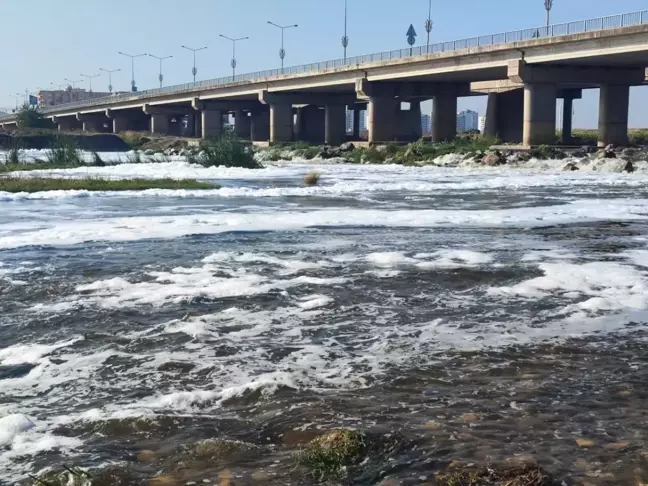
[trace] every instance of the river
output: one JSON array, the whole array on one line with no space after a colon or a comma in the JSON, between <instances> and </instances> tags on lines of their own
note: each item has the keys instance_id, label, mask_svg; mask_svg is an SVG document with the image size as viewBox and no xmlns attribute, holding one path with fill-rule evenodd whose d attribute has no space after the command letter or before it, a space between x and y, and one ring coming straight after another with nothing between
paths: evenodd
<instances>
[{"instance_id":1,"label":"river","mask_svg":"<svg viewBox=\"0 0 648 486\"><path fill-rule=\"evenodd\" d=\"M320 185L306 188L300 180L314 165L280 164L260 170L198 168L175 162L53 171L50 176L195 177L223 184L221 190L123 193L52 192L29 195L0 193L0 484L12 484L38 472L63 465L93 468L119 464L141 479L163 474L179 484L217 478L226 469L242 484L296 484L292 454L308 439L329 428L350 427L397 439L390 456L359 468L351 483L374 484L386 477L422 484L452 461L478 463L530 457L568 484L636 484L646 460L648 273L648 173L597 173L577 171L341 165L322 165ZM244 441L254 452L179 468L171 465L188 445L210 438Z\"/></svg>"}]
</instances>

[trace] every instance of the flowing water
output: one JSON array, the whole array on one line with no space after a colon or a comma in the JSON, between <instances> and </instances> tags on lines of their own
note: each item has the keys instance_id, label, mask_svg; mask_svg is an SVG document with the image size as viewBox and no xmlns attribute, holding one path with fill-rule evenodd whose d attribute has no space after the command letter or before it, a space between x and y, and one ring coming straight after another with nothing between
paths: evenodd
<instances>
[{"instance_id":1,"label":"flowing water","mask_svg":"<svg viewBox=\"0 0 648 486\"><path fill-rule=\"evenodd\" d=\"M44 470L65 465L93 468L120 465L140 479L163 474L168 484L218 478L226 469L237 484L313 484L296 473L292 456L305 441L332 427L354 427L393 440L389 455L371 458L350 477L353 484L375 484L387 477L421 485L453 461L481 464L503 460L532 458L568 484L638 484L648 455L646 326L648 303L648 175L499 169L490 170L336 165L322 166L319 186L304 188L300 179L313 166L287 165L258 170L194 168L179 162L54 171L55 178L94 174L116 177L196 177L220 182L222 190L121 193L57 192L0 196L0 484L11 484ZM246 442L244 451L215 460L187 459L187 450L204 438Z\"/></svg>"}]
</instances>

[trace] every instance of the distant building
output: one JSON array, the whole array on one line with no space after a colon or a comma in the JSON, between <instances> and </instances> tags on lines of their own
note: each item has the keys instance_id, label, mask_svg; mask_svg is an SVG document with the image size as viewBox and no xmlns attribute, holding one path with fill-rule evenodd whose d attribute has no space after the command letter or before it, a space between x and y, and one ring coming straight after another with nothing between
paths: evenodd
<instances>
[{"instance_id":1,"label":"distant building","mask_svg":"<svg viewBox=\"0 0 648 486\"><path fill-rule=\"evenodd\" d=\"M470 110L466 110L461 112L457 116L457 132L475 131L478 130L479 122L479 116L477 112Z\"/></svg>"},{"instance_id":2,"label":"distant building","mask_svg":"<svg viewBox=\"0 0 648 486\"><path fill-rule=\"evenodd\" d=\"M368 131L367 126L367 114L366 110L359 111L360 115L359 128L360 134L364 134Z\"/></svg>"},{"instance_id":3,"label":"distant building","mask_svg":"<svg viewBox=\"0 0 648 486\"><path fill-rule=\"evenodd\" d=\"M78 88L72 88L71 86L64 90L42 90L37 93L38 106L53 106L68 103L82 101L109 96L111 95L111 93L103 92L89 92L84 89Z\"/></svg>"},{"instance_id":4,"label":"distant building","mask_svg":"<svg viewBox=\"0 0 648 486\"><path fill-rule=\"evenodd\" d=\"M348 133L352 133L353 131L354 112L351 110L347 110L346 113L346 132Z\"/></svg>"},{"instance_id":5,"label":"distant building","mask_svg":"<svg viewBox=\"0 0 648 486\"><path fill-rule=\"evenodd\" d=\"M478 125L479 132L483 134L485 130L486 117L484 116L479 116Z\"/></svg>"},{"instance_id":6,"label":"distant building","mask_svg":"<svg viewBox=\"0 0 648 486\"><path fill-rule=\"evenodd\" d=\"M424 115L421 115L421 123L422 133L424 134L428 134L432 132L432 122L431 115L426 114L422 114Z\"/></svg>"}]
</instances>

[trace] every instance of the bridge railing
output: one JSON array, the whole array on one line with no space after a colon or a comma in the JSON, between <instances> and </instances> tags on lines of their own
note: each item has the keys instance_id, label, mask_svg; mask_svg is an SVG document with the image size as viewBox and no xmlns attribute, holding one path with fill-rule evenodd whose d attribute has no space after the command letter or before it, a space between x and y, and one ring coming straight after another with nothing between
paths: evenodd
<instances>
[{"instance_id":1,"label":"bridge railing","mask_svg":"<svg viewBox=\"0 0 648 486\"><path fill-rule=\"evenodd\" d=\"M175 93L201 91L226 85L264 80L281 76L322 72L332 69L355 66L382 61L409 58L473 48L511 43L543 38L553 37L639 25L648 23L648 10L634 12L566 23L475 37L371 54L362 55L289 67L282 69L273 69L166 87L131 93L124 93L78 102L66 103L44 108L43 113L51 113L69 109L89 107ZM0 121L13 119L13 115L1 116Z\"/></svg>"}]
</instances>

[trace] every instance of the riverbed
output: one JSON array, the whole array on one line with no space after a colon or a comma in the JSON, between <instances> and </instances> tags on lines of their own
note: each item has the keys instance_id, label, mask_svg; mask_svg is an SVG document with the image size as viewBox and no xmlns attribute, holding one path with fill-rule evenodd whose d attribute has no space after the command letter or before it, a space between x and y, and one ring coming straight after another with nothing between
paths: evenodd
<instances>
[{"instance_id":1,"label":"riverbed","mask_svg":"<svg viewBox=\"0 0 648 486\"><path fill-rule=\"evenodd\" d=\"M523 169L279 164L260 170L203 168L177 162L48 171L51 177L176 177L212 181L223 186L219 191L155 190L127 193L71 191L0 195L0 484L9 484L60 465L96 468L119 465L141 479L163 475L178 484L206 479L217 482L225 470L241 484L308 484L295 473L293 455L305 441L330 428L349 427L395 441L390 453L355 470L351 484L375 484L388 477L421 485L453 461L478 464L531 458L568 484L638 484L648 454L646 420L648 288L648 174ZM179 467L174 461L204 438L237 441L253 451ZM305 187L301 178L315 167L321 174L319 186Z\"/></svg>"}]
</instances>

